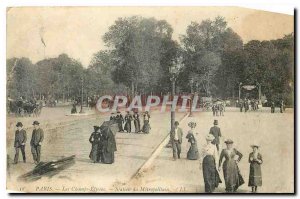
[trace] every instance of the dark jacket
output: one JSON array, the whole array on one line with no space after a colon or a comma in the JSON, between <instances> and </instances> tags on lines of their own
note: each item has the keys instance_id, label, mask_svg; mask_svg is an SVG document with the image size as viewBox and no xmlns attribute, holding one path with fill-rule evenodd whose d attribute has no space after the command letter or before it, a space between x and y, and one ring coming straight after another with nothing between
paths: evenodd
<instances>
[{"instance_id":1,"label":"dark jacket","mask_svg":"<svg viewBox=\"0 0 300 199\"><path fill-rule=\"evenodd\" d=\"M25 130L23 128L22 130L18 131L20 130L16 130L15 135L14 147L18 147L22 145L22 143L25 143L27 139L27 134Z\"/></svg>"},{"instance_id":2,"label":"dark jacket","mask_svg":"<svg viewBox=\"0 0 300 199\"><path fill-rule=\"evenodd\" d=\"M39 128L39 129L36 130L36 129L33 130L32 135L32 136L30 144L31 146L35 146L39 145L39 142L42 142L44 138L44 134L43 130Z\"/></svg>"},{"instance_id":3,"label":"dark jacket","mask_svg":"<svg viewBox=\"0 0 300 199\"><path fill-rule=\"evenodd\" d=\"M92 145L96 145L100 144L100 141L101 137L100 132L93 132L90 137L89 140L89 141Z\"/></svg>"},{"instance_id":4,"label":"dark jacket","mask_svg":"<svg viewBox=\"0 0 300 199\"><path fill-rule=\"evenodd\" d=\"M178 127L178 131L177 129L178 135L178 139L179 143L182 143L182 138L183 134L182 129ZM171 129L170 135L171 141L174 141L175 135L175 129L173 129L172 131Z\"/></svg>"},{"instance_id":5,"label":"dark jacket","mask_svg":"<svg viewBox=\"0 0 300 199\"><path fill-rule=\"evenodd\" d=\"M209 134L212 134L215 138L213 142L213 144L220 144L220 142L219 137L223 136L221 134L220 128L218 126L214 126L210 128L210 130Z\"/></svg>"}]
</instances>

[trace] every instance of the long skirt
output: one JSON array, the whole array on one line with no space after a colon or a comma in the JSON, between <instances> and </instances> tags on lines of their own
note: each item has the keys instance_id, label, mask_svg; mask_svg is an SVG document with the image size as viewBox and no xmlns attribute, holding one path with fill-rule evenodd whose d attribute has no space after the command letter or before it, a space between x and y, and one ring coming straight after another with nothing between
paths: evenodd
<instances>
[{"instance_id":1,"label":"long skirt","mask_svg":"<svg viewBox=\"0 0 300 199\"><path fill-rule=\"evenodd\" d=\"M239 186L240 186L245 183L239 171L238 165L237 164L235 160L231 159L230 160L226 160L223 164L223 172L225 181L226 189L227 192L233 192L237 190Z\"/></svg>"},{"instance_id":2,"label":"long skirt","mask_svg":"<svg viewBox=\"0 0 300 199\"><path fill-rule=\"evenodd\" d=\"M191 145L187 154L187 159L192 160L197 160L199 158L199 154L198 150L197 145L198 144L195 143L191 144Z\"/></svg>"},{"instance_id":3,"label":"long skirt","mask_svg":"<svg viewBox=\"0 0 300 199\"><path fill-rule=\"evenodd\" d=\"M100 146L98 144L94 144L93 146L92 144L92 147L89 157L93 162L98 162L100 158L99 153Z\"/></svg>"},{"instance_id":4,"label":"long skirt","mask_svg":"<svg viewBox=\"0 0 300 199\"><path fill-rule=\"evenodd\" d=\"M144 133L149 133L150 129L151 129L150 125L149 120L144 120L144 124L142 130Z\"/></svg>"},{"instance_id":5,"label":"long skirt","mask_svg":"<svg viewBox=\"0 0 300 199\"><path fill-rule=\"evenodd\" d=\"M118 121L118 128L119 132L122 132L123 130L122 121Z\"/></svg>"},{"instance_id":6,"label":"long skirt","mask_svg":"<svg viewBox=\"0 0 300 199\"><path fill-rule=\"evenodd\" d=\"M138 133L140 130L140 122L138 120L134 120L135 132L136 133Z\"/></svg>"},{"instance_id":7,"label":"long skirt","mask_svg":"<svg viewBox=\"0 0 300 199\"><path fill-rule=\"evenodd\" d=\"M262 179L261 172L261 168L260 164L259 164L256 162L252 162L250 165L250 170L248 186L262 186Z\"/></svg>"},{"instance_id":8,"label":"long skirt","mask_svg":"<svg viewBox=\"0 0 300 199\"><path fill-rule=\"evenodd\" d=\"M215 160L213 156L211 155L206 155L203 160L202 168L203 172L204 181L205 185L205 191L206 193L210 193L214 191L222 181L221 180L219 175L215 164Z\"/></svg>"},{"instance_id":9,"label":"long skirt","mask_svg":"<svg viewBox=\"0 0 300 199\"><path fill-rule=\"evenodd\" d=\"M131 123L132 122L128 121L125 123L124 130L129 133L131 132Z\"/></svg>"},{"instance_id":10,"label":"long skirt","mask_svg":"<svg viewBox=\"0 0 300 199\"><path fill-rule=\"evenodd\" d=\"M101 162L105 164L110 164L114 163L114 152L108 152L104 151L103 154Z\"/></svg>"}]
</instances>

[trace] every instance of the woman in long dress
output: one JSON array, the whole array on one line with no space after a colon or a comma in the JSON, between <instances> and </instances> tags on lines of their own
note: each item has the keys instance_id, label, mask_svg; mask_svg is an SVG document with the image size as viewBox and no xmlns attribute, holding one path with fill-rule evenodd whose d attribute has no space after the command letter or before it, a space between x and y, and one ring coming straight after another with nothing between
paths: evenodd
<instances>
[{"instance_id":1,"label":"woman in long dress","mask_svg":"<svg viewBox=\"0 0 300 199\"><path fill-rule=\"evenodd\" d=\"M101 141L100 141L102 146L101 157L101 162L105 164L110 164L114 163L114 152L117 151L116 143L114 134L113 133L109 126L104 126L104 125L100 127L101 133Z\"/></svg>"},{"instance_id":2,"label":"woman in long dress","mask_svg":"<svg viewBox=\"0 0 300 199\"><path fill-rule=\"evenodd\" d=\"M148 134L151 128L150 126L149 119L150 121L150 116L148 112L149 111L146 111L143 116L144 120L143 119L144 123L143 128L142 127L142 132L147 133Z\"/></svg>"},{"instance_id":3,"label":"woman in long dress","mask_svg":"<svg viewBox=\"0 0 300 199\"><path fill-rule=\"evenodd\" d=\"M226 192L236 192L236 191L240 185L241 186L244 182L244 181L241 175L237 164L241 159L243 155L237 150L233 147L233 141L229 139L225 141L227 148L222 150L219 161L219 171L222 164L223 159L225 159L224 163L223 164L223 171L225 182L226 188Z\"/></svg>"},{"instance_id":4,"label":"woman in long dress","mask_svg":"<svg viewBox=\"0 0 300 199\"><path fill-rule=\"evenodd\" d=\"M250 169L248 186L252 188L252 191L253 193L257 192L257 188L258 186L262 186L262 182L261 167L262 162L263 164L262 156L258 151L259 146L257 145L252 145L253 152L250 153L249 156Z\"/></svg>"},{"instance_id":5,"label":"woman in long dress","mask_svg":"<svg viewBox=\"0 0 300 199\"><path fill-rule=\"evenodd\" d=\"M134 121L135 131L133 132L138 133L140 132L140 120L138 112L135 112L133 116Z\"/></svg>"},{"instance_id":6,"label":"woman in long dress","mask_svg":"<svg viewBox=\"0 0 300 199\"><path fill-rule=\"evenodd\" d=\"M191 122L187 125L192 129L189 130L187 135L186 137L191 144L191 145L187 154L187 159L192 160L197 160L199 158L199 154L197 144L197 142L194 136L193 132L196 126L196 123L195 122Z\"/></svg>"},{"instance_id":7,"label":"woman in long dress","mask_svg":"<svg viewBox=\"0 0 300 199\"><path fill-rule=\"evenodd\" d=\"M205 191L206 193L210 193L214 192L215 188L217 188L220 182L221 183L222 182L220 178L219 174L217 170L217 166L219 159L218 152L216 146L217 145L212 144L212 142L215 138L212 134L208 134L206 137L206 145L203 146L201 154L202 161L202 168L205 186Z\"/></svg>"},{"instance_id":8,"label":"woman in long dress","mask_svg":"<svg viewBox=\"0 0 300 199\"><path fill-rule=\"evenodd\" d=\"M124 119L125 120L125 124L124 129L127 133L131 133L131 122L133 118L132 117L130 113L128 112L130 111L128 111Z\"/></svg>"},{"instance_id":9,"label":"woman in long dress","mask_svg":"<svg viewBox=\"0 0 300 199\"><path fill-rule=\"evenodd\" d=\"M94 126L94 131L91 135L89 139L89 141L92 145L92 147L89 157L93 162L94 163L99 162L100 159L99 154L101 149L100 138L101 137L100 134L100 127L98 126Z\"/></svg>"}]
</instances>

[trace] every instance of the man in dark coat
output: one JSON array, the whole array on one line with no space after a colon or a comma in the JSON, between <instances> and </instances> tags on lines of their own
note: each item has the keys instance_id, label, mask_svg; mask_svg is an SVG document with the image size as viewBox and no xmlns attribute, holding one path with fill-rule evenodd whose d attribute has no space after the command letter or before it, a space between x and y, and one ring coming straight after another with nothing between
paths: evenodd
<instances>
[{"instance_id":1,"label":"man in dark coat","mask_svg":"<svg viewBox=\"0 0 300 199\"><path fill-rule=\"evenodd\" d=\"M212 106L213 117L214 116L216 115L216 107L214 103Z\"/></svg>"},{"instance_id":2,"label":"man in dark coat","mask_svg":"<svg viewBox=\"0 0 300 199\"><path fill-rule=\"evenodd\" d=\"M22 154L23 160L23 162L26 163L25 146L25 145L27 138L27 134L25 130L23 128L23 124L20 122L19 121L16 125L17 129L15 133L15 138L14 145L16 153L15 155L14 162L16 165L18 162L19 155L19 151L20 149Z\"/></svg>"},{"instance_id":3,"label":"man in dark coat","mask_svg":"<svg viewBox=\"0 0 300 199\"><path fill-rule=\"evenodd\" d=\"M243 112L243 103L241 99L239 103L240 111L241 112Z\"/></svg>"},{"instance_id":4,"label":"man in dark coat","mask_svg":"<svg viewBox=\"0 0 300 199\"><path fill-rule=\"evenodd\" d=\"M211 134L216 138L211 142L216 145L217 150L219 151L220 137L222 136L221 133L220 128L218 126L218 120L214 120L214 126L210 128L210 130L209 134Z\"/></svg>"},{"instance_id":5,"label":"man in dark coat","mask_svg":"<svg viewBox=\"0 0 300 199\"><path fill-rule=\"evenodd\" d=\"M42 129L39 126L40 123L38 121L34 121L33 123L34 129L32 133L32 136L30 144L31 146L31 150L33 157L34 163L37 164L40 162L41 152L41 145L43 141L44 137L44 133Z\"/></svg>"},{"instance_id":6,"label":"man in dark coat","mask_svg":"<svg viewBox=\"0 0 300 199\"><path fill-rule=\"evenodd\" d=\"M272 100L271 105L271 113L275 113L275 104Z\"/></svg>"},{"instance_id":7,"label":"man in dark coat","mask_svg":"<svg viewBox=\"0 0 300 199\"><path fill-rule=\"evenodd\" d=\"M173 152L173 160L175 161L177 158L177 156L179 160L180 159L181 147L183 133L181 128L177 127L179 126L179 122L177 121L175 121L174 125L174 129L171 130L170 135L170 139L172 144Z\"/></svg>"},{"instance_id":8,"label":"man in dark coat","mask_svg":"<svg viewBox=\"0 0 300 199\"><path fill-rule=\"evenodd\" d=\"M280 102L280 113L283 113L284 109L284 101L282 99Z\"/></svg>"},{"instance_id":9,"label":"man in dark coat","mask_svg":"<svg viewBox=\"0 0 300 199\"><path fill-rule=\"evenodd\" d=\"M121 113L118 111L117 114L119 115L116 116L116 120L118 124L119 132L123 132L124 130L123 129L123 125L124 119Z\"/></svg>"}]
</instances>

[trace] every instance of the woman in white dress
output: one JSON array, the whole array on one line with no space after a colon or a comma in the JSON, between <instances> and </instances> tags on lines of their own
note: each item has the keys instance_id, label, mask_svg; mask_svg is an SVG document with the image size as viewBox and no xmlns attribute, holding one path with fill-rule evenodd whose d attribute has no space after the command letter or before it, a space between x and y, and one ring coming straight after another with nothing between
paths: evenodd
<instances>
[{"instance_id":1,"label":"woman in white dress","mask_svg":"<svg viewBox=\"0 0 300 199\"><path fill-rule=\"evenodd\" d=\"M201 153L201 158L203 174L205 186L205 191L206 193L210 193L214 192L215 188L217 188L220 182L221 183L222 182L220 178L219 174L217 170L217 165L219 161L219 157L216 145L212 144L212 141L216 138L211 134L207 134L206 139L207 143L203 146Z\"/></svg>"}]
</instances>

